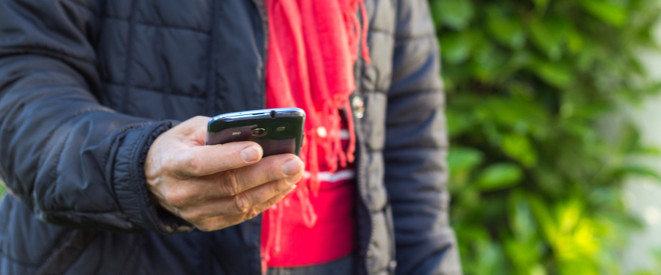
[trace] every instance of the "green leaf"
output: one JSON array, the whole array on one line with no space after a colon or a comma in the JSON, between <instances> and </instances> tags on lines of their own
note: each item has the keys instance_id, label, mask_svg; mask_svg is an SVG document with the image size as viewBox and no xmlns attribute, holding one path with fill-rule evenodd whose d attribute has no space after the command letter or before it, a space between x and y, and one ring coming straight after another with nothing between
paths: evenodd
<instances>
[{"instance_id":1,"label":"green leaf","mask_svg":"<svg viewBox=\"0 0 661 275\"><path fill-rule=\"evenodd\" d=\"M461 190L468 186L470 182L472 170L483 162L483 153L473 148L457 146L450 148L448 156L448 162L450 170L451 182L449 186L451 191ZM460 195L470 195L467 192Z\"/></svg>"},{"instance_id":2,"label":"green leaf","mask_svg":"<svg viewBox=\"0 0 661 275\"><path fill-rule=\"evenodd\" d=\"M649 156L661 156L661 148L660 148L656 146L644 145L646 146L641 146L636 148L635 151L638 154Z\"/></svg>"},{"instance_id":3,"label":"green leaf","mask_svg":"<svg viewBox=\"0 0 661 275\"><path fill-rule=\"evenodd\" d=\"M473 148L467 147L455 146L450 148L448 156L448 161L450 168L450 173L457 173L469 171L478 165L483 161L483 153L478 150Z\"/></svg>"},{"instance_id":4,"label":"green leaf","mask_svg":"<svg viewBox=\"0 0 661 275\"><path fill-rule=\"evenodd\" d=\"M555 222L551 215L551 211L548 209L548 205L542 201L539 197L534 195L528 194L526 196L531 206L532 211L537 221L541 226L543 232L546 239L549 243L555 243L558 237L559 233Z\"/></svg>"},{"instance_id":5,"label":"green leaf","mask_svg":"<svg viewBox=\"0 0 661 275\"><path fill-rule=\"evenodd\" d=\"M502 141L502 147L504 152L511 157L518 161L526 167L530 167L536 164L537 160L536 150L530 142L528 138L522 135L514 134L504 135Z\"/></svg>"},{"instance_id":6,"label":"green leaf","mask_svg":"<svg viewBox=\"0 0 661 275\"><path fill-rule=\"evenodd\" d=\"M471 49L471 40L465 31L460 33L453 33L441 36L439 42L443 59L448 63L453 64L458 64L465 61L469 57Z\"/></svg>"},{"instance_id":7,"label":"green leaf","mask_svg":"<svg viewBox=\"0 0 661 275\"><path fill-rule=\"evenodd\" d=\"M548 62L537 60L532 62L530 67L536 75L549 84L554 86L558 88L564 89L568 87L572 80L571 69L566 66L565 64L553 62Z\"/></svg>"},{"instance_id":8,"label":"green leaf","mask_svg":"<svg viewBox=\"0 0 661 275\"><path fill-rule=\"evenodd\" d=\"M504 66L509 58L504 52L495 45L490 43L489 41L484 41L484 38L480 38L475 36L473 38L473 43L476 47L472 65L474 76L480 81L487 83L492 83L495 81L500 69Z\"/></svg>"},{"instance_id":9,"label":"green leaf","mask_svg":"<svg viewBox=\"0 0 661 275\"><path fill-rule=\"evenodd\" d=\"M541 13L541 12L545 11L548 5L549 1L550 0L534 0L536 10Z\"/></svg>"},{"instance_id":10,"label":"green leaf","mask_svg":"<svg viewBox=\"0 0 661 275\"><path fill-rule=\"evenodd\" d=\"M557 219L560 232L563 234L567 234L574 230L577 226L581 217L583 209L579 199L573 198L562 202L556 210Z\"/></svg>"},{"instance_id":11,"label":"green leaf","mask_svg":"<svg viewBox=\"0 0 661 275\"><path fill-rule=\"evenodd\" d=\"M622 175L631 176L649 177L657 181L657 182L661 182L661 175L657 169L650 167L640 165L630 164L622 167L618 170L618 174Z\"/></svg>"},{"instance_id":12,"label":"green leaf","mask_svg":"<svg viewBox=\"0 0 661 275\"><path fill-rule=\"evenodd\" d=\"M475 126L475 121L469 116L462 113L458 112L448 109L446 115L448 121L447 123L448 131L448 135L451 137L463 134L467 131L471 129Z\"/></svg>"},{"instance_id":13,"label":"green leaf","mask_svg":"<svg viewBox=\"0 0 661 275\"><path fill-rule=\"evenodd\" d=\"M584 39L581 35L575 28L575 26L572 26L568 28L567 35L567 46L570 52L575 53L573 54L580 53L583 49L584 51L585 44Z\"/></svg>"},{"instance_id":14,"label":"green leaf","mask_svg":"<svg viewBox=\"0 0 661 275\"><path fill-rule=\"evenodd\" d=\"M546 270L542 264L541 263L537 263L533 265L527 274L534 275L546 275L548 274Z\"/></svg>"},{"instance_id":15,"label":"green leaf","mask_svg":"<svg viewBox=\"0 0 661 275\"><path fill-rule=\"evenodd\" d=\"M523 193L517 190L511 193L508 198L508 219L510 228L514 235L514 238L521 240L527 240L534 238L537 228L533 218L532 211L528 202L525 198Z\"/></svg>"},{"instance_id":16,"label":"green leaf","mask_svg":"<svg viewBox=\"0 0 661 275\"><path fill-rule=\"evenodd\" d=\"M539 250L535 243L511 239L505 239L504 246L508 256L508 258L512 260L519 271L519 274L530 274L529 270L539 259Z\"/></svg>"},{"instance_id":17,"label":"green leaf","mask_svg":"<svg viewBox=\"0 0 661 275\"><path fill-rule=\"evenodd\" d=\"M520 168L514 164L508 163L498 163L489 166L481 173L477 181L477 184L481 190L486 191L501 189L511 187L519 183L522 178L523 174Z\"/></svg>"},{"instance_id":18,"label":"green leaf","mask_svg":"<svg viewBox=\"0 0 661 275\"><path fill-rule=\"evenodd\" d=\"M529 28L530 34L534 43L546 56L552 60L558 60L562 55L562 48L564 41L565 43L567 28L567 22L561 19L555 18L554 19L548 18L536 18L529 21Z\"/></svg>"},{"instance_id":19,"label":"green leaf","mask_svg":"<svg viewBox=\"0 0 661 275\"><path fill-rule=\"evenodd\" d=\"M487 20L486 22L489 33L495 37L497 41L506 46L515 49L519 49L523 47L525 42L525 34L520 22L517 17L504 14L503 9L491 7L487 11Z\"/></svg>"},{"instance_id":20,"label":"green leaf","mask_svg":"<svg viewBox=\"0 0 661 275\"><path fill-rule=\"evenodd\" d=\"M457 30L464 29L470 22L474 15L472 1L458 0L438 0L433 2L432 6L434 14L438 16L440 21L443 24L453 29Z\"/></svg>"},{"instance_id":21,"label":"green leaf","mask_svg":"<svg viewBox=\"0 0 661 275\"><path fill-rule=\"evenodd\" d=\"M622 7L608 1L600 0L582 0L577 2L584 8L584 10L596 17L612 25L617 27L622 26L626 22L627 18L627 11Z\"/></svg>"}]
</instances>

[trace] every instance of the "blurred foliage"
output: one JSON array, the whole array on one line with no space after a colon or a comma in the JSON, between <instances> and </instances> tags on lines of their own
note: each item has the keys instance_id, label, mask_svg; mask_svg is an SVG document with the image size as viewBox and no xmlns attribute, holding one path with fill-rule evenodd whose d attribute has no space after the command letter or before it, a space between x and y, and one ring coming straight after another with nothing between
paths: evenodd
<instances>
[{"instance_id":1,"label":"blurred foliage","mask_svg":"<svg viewBox=\"0 0 661 275\"><path fill-rule=\"evenodd\" d=\"M661 86L650 79L640 59L641 50L659 50L651 34L660 10L656 0L537 0L529 1L483 0L430 0L443 58L443 77L446 85L448 126L452 145L448 156L451 170L452 222L458 236L465 274L619 274L619 260L628 236L641 225L625 209L622 192L625 177L641 175L660 178L654 171L632 160L642 156L659 156L659 151L642 144L637 127L625 118L612 115L625 106L640 104L647 96L657 93Z\"/></svg>"},{"instance_id":2,"label":"blurred foliage","mask_svg":"<svg viewBox=\"0 0 661 275\"><path fill-rule=\"evenodd\" d=\"M661 269L661 250L656 250L653 252L653 256L655 260L655 264L656 266L654 270L654 271L647 270L643 270L637 271L634 273L632 274L637 275L654 275L658 274Z\"/></svg>"}]
</instances>

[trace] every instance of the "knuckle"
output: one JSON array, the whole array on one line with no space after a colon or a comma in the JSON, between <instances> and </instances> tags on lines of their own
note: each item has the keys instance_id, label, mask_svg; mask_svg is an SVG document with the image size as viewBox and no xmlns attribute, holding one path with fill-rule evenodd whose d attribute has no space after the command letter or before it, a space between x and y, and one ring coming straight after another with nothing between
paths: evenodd
<instances>
[{"instance_id":1,"label":"knuckle","mask_svg":"<svg viewBox=\"0 0 661 275\"><path fill-rule=\"evenodd\" d=\"M181 126L183 128L188 130L189 129L195 127L195 126L200 124L207 120L204 116L198 116L200 115L192 117L191 118L183 122L179 125L177 126Z\"/></svg>"},{"instance_id":2,"label":"knuckle","mask_svg":"<svg viewBox=\"0 0 661 275\"><path fill-rule=\"evenodd\" d=\"M194 175L198 175L200 174L202 170L201 168L201 164L197 158L188 156L184 158L184 166L186 170L190 173Z\"/></svg>"},{"instance_id":3,"label":"knuckle","mask_svg":"<svg viewBox=\"0 0 661 275\"><path fill-rule=\"evenodd\" d=\"M177 208L181 208L181 207L185 206L190 199L190 195L185 190L181 189L174 189L176 190L172 190L166 194L166 198L170 205L171 205Z\"/></svg>"},{"instance_id":4,"label":"knuckle","mask_svg":"<svg viewBox=\"0 0 661 275\"><path fill-rule=\"evenodd\" d=\"M169 174L175 171L176 171L176 166L174 162L172 161L162 161L161 163L160 161L161 170L166 173L164 174Z\"/></svg>"},{"instance_id":5,"label":"knuckle","mask_svg":"<svg viewBox=\"0 0 661 275\"><path fill-rule=\"evenodd\" d=\"M198 115L196 117L195 115L192 119L192 120L197 121L205 121L209 120L209 118L204 116Z\"/></svg>"},{"instance_id":6,"label":"knuckle","mask_svg":"<svg viewBox=\"0 0 661 275\"><path fill-rule=\"evenodd\" d=\"M234 170L230 170L225 173L226 177L226 180L225 184L226 190L230 196L234 196L238 195L242 191L239 184L238 175L236 171Z\"/></svg>"},{"instance_id":7,"label":"knuckle","mask_svg":"<svg viewBox=\"0 0 661 275\"><path fill-rule=\"evenodd\" d=\"M199 230L207 232L213 231L225 228L232 225L237 224L242 221L238 221L234 218L227 216L220 216L206 219L196 224L194 224Z\"/></svg>"},{"instance_id":8,"label":"knuckle","mask_svg":"<svg viewBox=\"0 0 661 275\"><path fill-rule=\"evenodd\" d=\"M193 224L200 230L203 231L208 232L217 230L223 227L222 225L223 221L220 217L214 217L212 218L202 219Z\"/></svg>"},{"instance_id":9,"label":"knuckle","mask_svg":"<svg viewBox=\"0 0 661 275\"><path fill-rule=\"evenodd\" d=\"M207 223L203 223L205 224L197 224L196 227L201 231L205 232L209 232L213 231L217 229L213 224Z\"/></svg>"},{"instance_id":10,"label":"knuckle","mask_svg":"<svg viewBox=\"0 0 661 275\"><path fill-rule=\"evenodd\" d=\"M280 196L277 196L268 200L266 203L267 206L266 207L264 210L265 212L265 210L279 202L283 197L283 195L278 195Z\"/></svg>"},{"instance_id":11,"label":"knuckle","mask_svg":"<svg viewBox=\"0 0 661 275\"><path fill-rule=\"evenodd\" d=\"M179 213L179 216L185 220L191 222L191 223L195 223L196 221L200 220L200 214L194 211L184 211Z\"/></svg>"},{"instance_id":12,"label":"knuckle","mask_svg":"<svg viewBox=\"0 0 661 275\"><path fill-rule=\"evenodd\" d=\"M248 198L244 195L242 194L238 194L233 197L233 200L235 208L238 213L248 213L251 208Z\"/></svg>"},{"instance_id":13,"label":"knuckle","mask_svg":"<svg viewBox=\"0 0 661 275\"><path fill-rule=\"evenodd\" d=\"M246 221L247 220L252 219L259 215L262 212L254 208L250 208L246 213L244 216Z\"/></svg>"},{"instance_id":14,"label":"knuckle","mask_svg":"<svg viewBox=\"0 0 661 275\"><path fill-rule=\"evenodd\" d=\"M289 189L291 186L290 182L286 179L282 179L284 180L278 180L276 183L272 184L271 190L273 194L278 194L283 192Z\"/></svg>"}]
</instances>

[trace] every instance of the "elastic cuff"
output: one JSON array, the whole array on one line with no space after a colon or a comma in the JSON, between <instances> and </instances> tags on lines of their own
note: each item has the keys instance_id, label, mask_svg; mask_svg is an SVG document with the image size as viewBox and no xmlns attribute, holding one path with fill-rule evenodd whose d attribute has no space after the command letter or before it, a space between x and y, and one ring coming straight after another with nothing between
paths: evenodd
<instances>
[{"instance_id":1,"label":"elastic cuff","mask_svg":"<svg viewBox=\"0 0 661 275\"><path fill-rule=\"evenodd\" d=\"M173 127L174 121L165 121L158 123L143 125L138 125L133 129L128 130L124 136L120 138L120 142L115 159L114 179L115 191L120 206L130 222L136 226L135 230L144 229L161 233L172 233L189 231L193 229L192 225L162 209L157 204L152 202L145 177L144 170L144 165L147 154L151 145L159 135Z\"/></svg>"}]
</instances>

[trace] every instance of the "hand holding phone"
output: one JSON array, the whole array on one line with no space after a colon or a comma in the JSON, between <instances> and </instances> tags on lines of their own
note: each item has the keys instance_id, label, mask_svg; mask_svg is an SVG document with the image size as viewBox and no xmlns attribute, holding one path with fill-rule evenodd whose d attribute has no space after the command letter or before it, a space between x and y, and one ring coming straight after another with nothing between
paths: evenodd
<instances>
[{"instance_id":1,"label":"hand holding phone","mask_svg":"<svg viewBox=\"0 0 661 275\"><path fill-rule=\"evenodd\" d=\"M298 155L303 141L303 130L305 117L305 113L302 109L296 108L278 108L274 109L264 109L240 112L222 114L214 117L209 121L207 131L207 145L222 144L237 141L253 141L259 144L263 148L264 156L289 153Z\"/></svg>"},{"instance_id":2,"label":"hand holding phone","mask_svg":"<svg viewBox=\"0 0 661 275\"><path fill-rule=\"evenodd\" d=\"M262 158L262 148L252 142L231 142L221 145L205 146L209 118L198 116L185 121L158 136L150 147L143 167L148 188L156 202L171 213L189 222L199 229L205 231L212 231L230 226L252 218L279 201L294 189L296 183L303 177L304 165L298 157L288 154L275 155L267 158Z\"/></svg>"}]
</instances>

